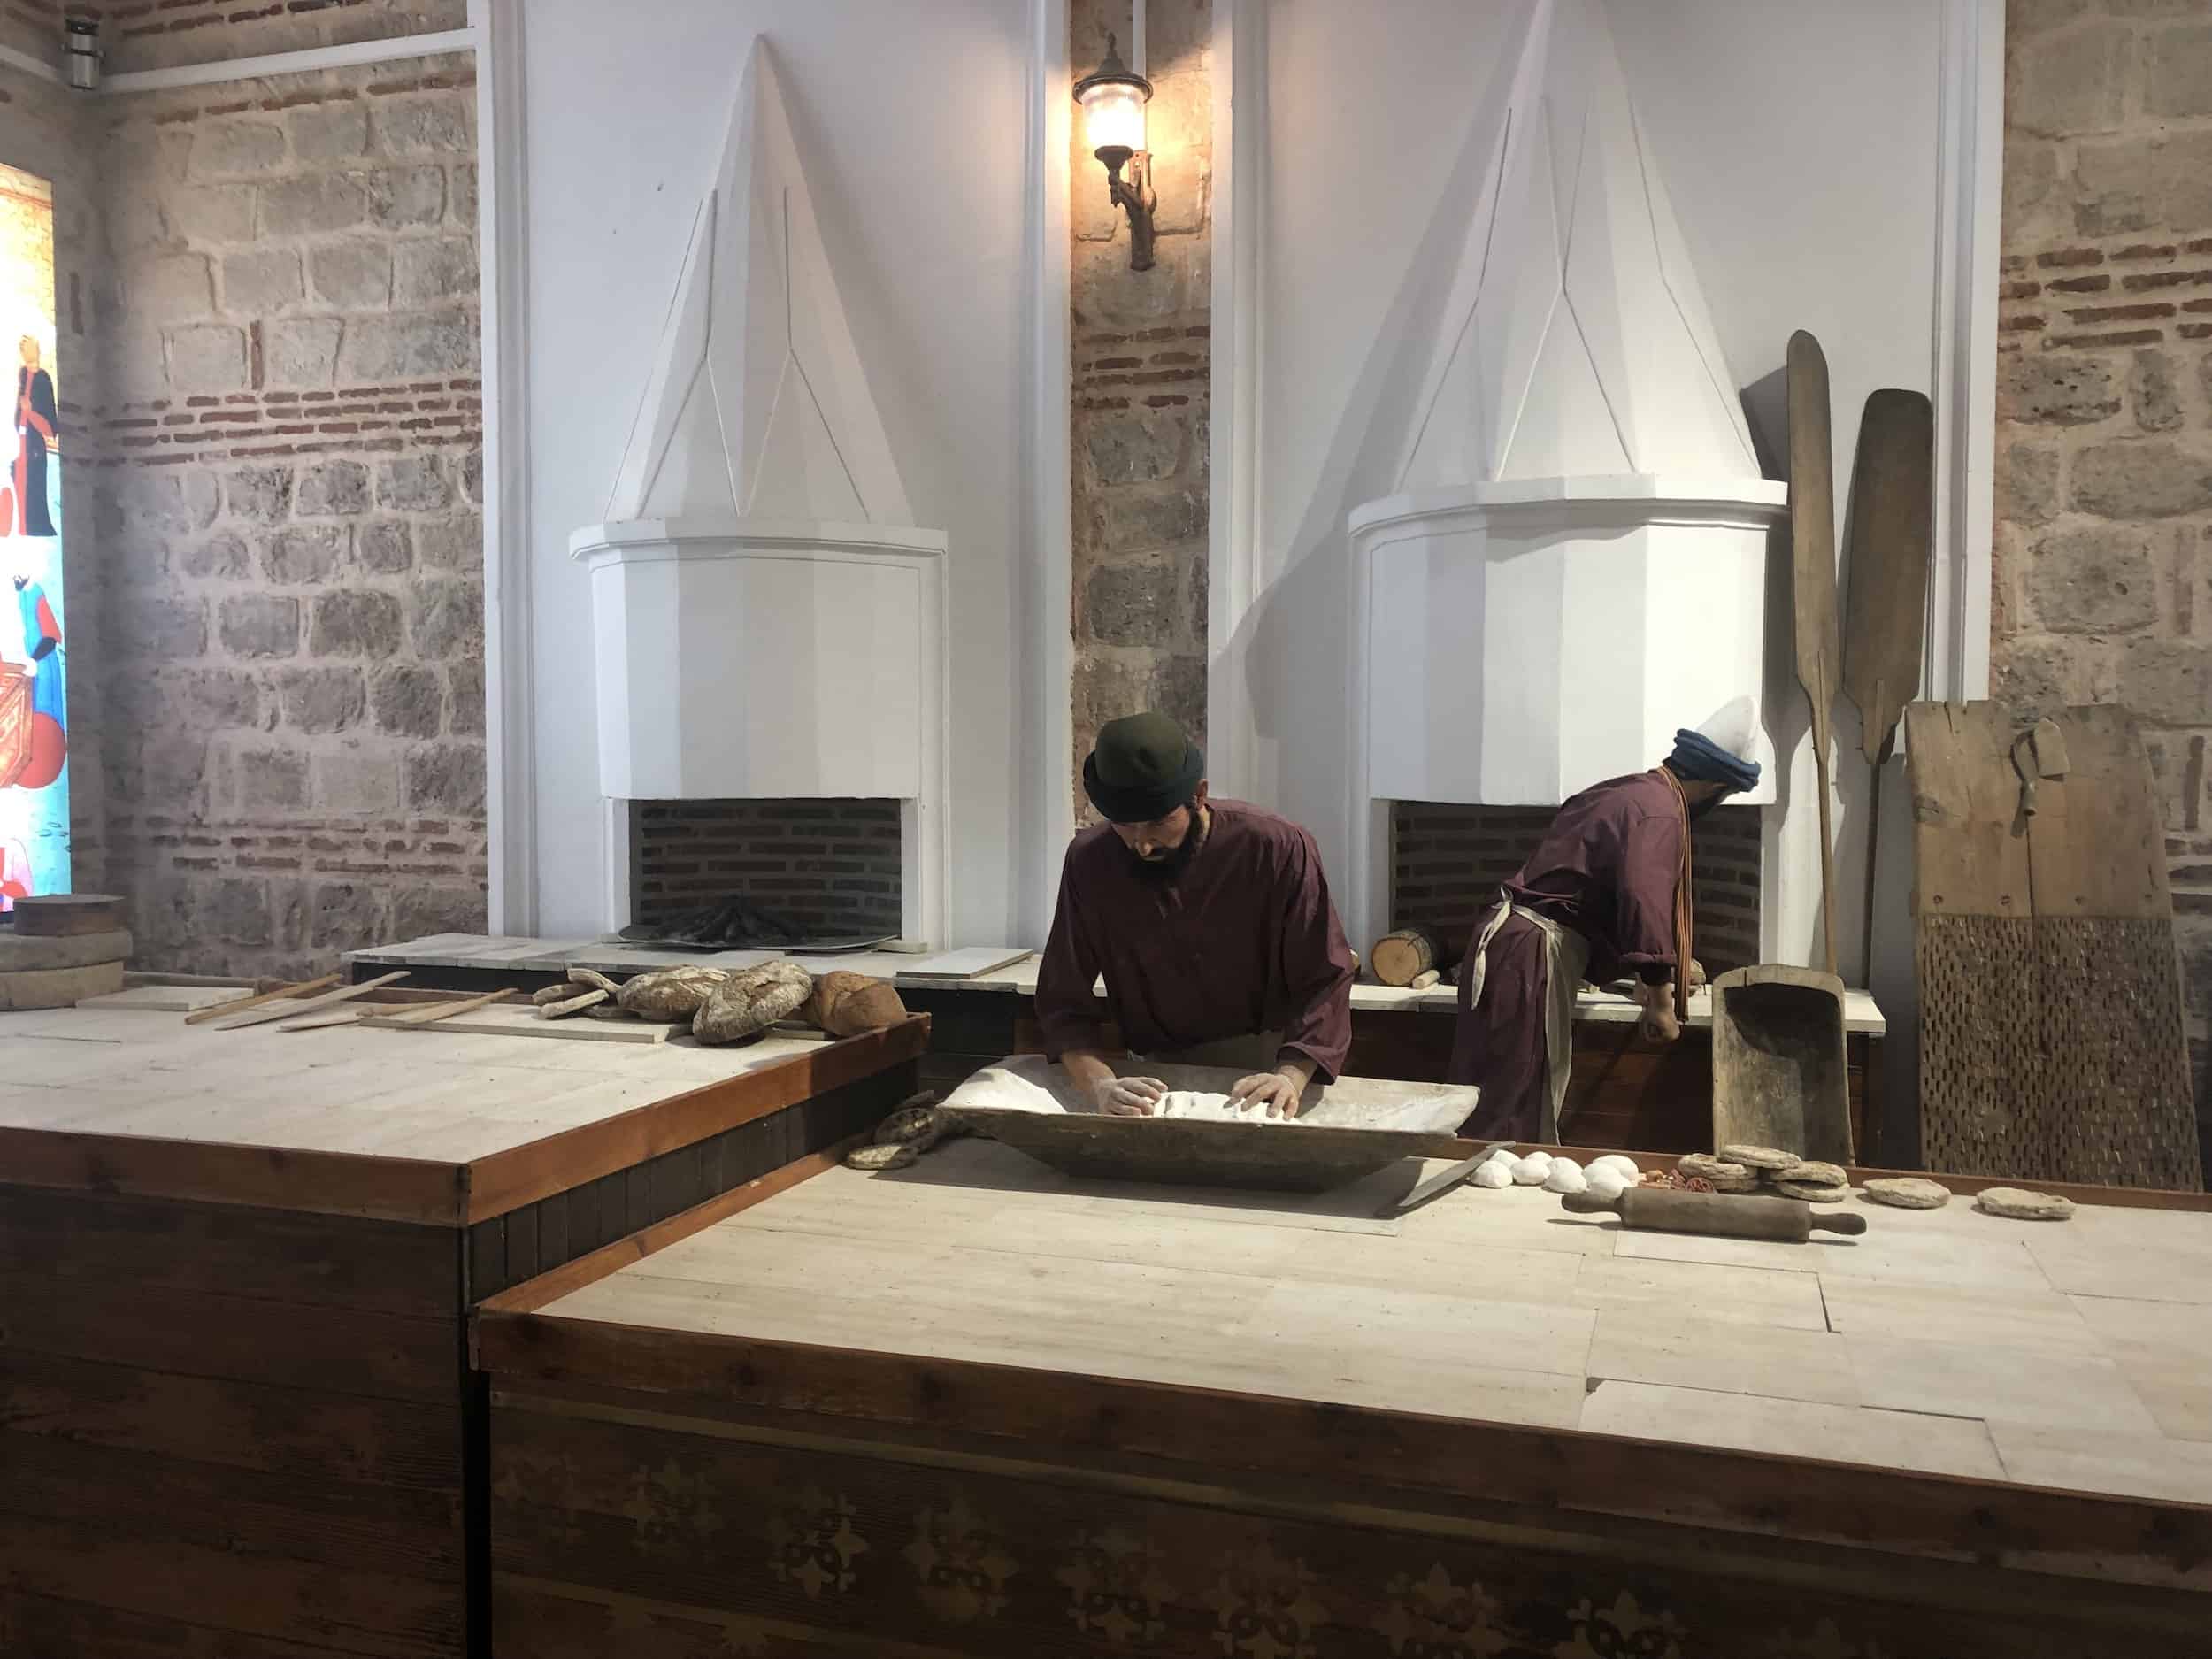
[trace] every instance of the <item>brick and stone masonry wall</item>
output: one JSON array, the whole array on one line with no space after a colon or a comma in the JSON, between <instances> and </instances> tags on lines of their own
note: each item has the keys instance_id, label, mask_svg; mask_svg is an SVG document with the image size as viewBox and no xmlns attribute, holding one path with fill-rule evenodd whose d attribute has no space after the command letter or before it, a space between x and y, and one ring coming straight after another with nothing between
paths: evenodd
<instances>
[{"instance_id":1,"label":"brick and stone masonry wall","mask_svg":"<svg viewBox=\"0 0 2212 1659\"><path fill-rule=\"evenodd\" d=\"M1086 146L1079 113L1071 143L1072 476L1073 791L1079 822L1094 822L1079 773L1101 725L1152 706L1173 714L1202 743L1206 715L1210 291L1211 0L1148 0L1148 77L1156 88L1147 119L1156 195L1155 266L1143 273L1130 271L1126 217L1109 201L1105 171ZM1130 9L1125 0L1073 0L1070 20L1071 61L1078 79L1099 66L1110 30L1127 56Z\"/></svg>"},{"instance_id":2,"label":"brick and stone masonry wall","mask_svg":"<svg viewBox=\"0 0 2212 1659\"><path fill-rule=\"evenodd\" d=\"M2212 806L2208 803L2207 736L2212 735L2212 13L2185 0L2013 0L2008 13L1993 647L1995 695L2026 710L2086 702L2124 702L2142 718L2164 803L2176 914L2191 1001L2200 1121L2212 1147L2212 1089L2205 1074L2212 1027Z\"/></svg>"},{"instance_id":3,"label":"brick and stone masonry wall","mask_svg":"<svg viewBox=\"0 0 2212 1659\"><path fill-rule=\"evenodd\" d=\"M1455 968L1468 945L1472 918L1494 902L1500 886L1518 870L1552 819L1553 810L1399 802L1393 806L1392 926L1425 926L1438 936ZM1763 856L1760 809L1723 805L1694 826L1692 848L1694 952L1710 976L1759 962L1759 887ZM1363 956L1371 941L1353 941Z\"/></svg>"},{"instance_id":4,"label":"brick and stone masonry wall","mask_svg":"<svg viewBox=\"0 0 2212 1659\"><path fill-rule=\"evenodd\" d=\"M745 800L633 802L634 914L637 922L654 922L733 898L743 898L777 917L828 937L899 933L902 923L902 808L896 800Z\"/></svg>"},{"instance_id":5,"label":"brick and stone masonry wall","mask_svg":"<svg viewBox=\"0 0 2212 1659\"><path fill-rule=\"evenodd\" d=\"M96 333L108 354L95 438L100 471L93 526L106 567L107 869L131 897L141 965L187 971L300 972L376 938L483 927L486 867L480 445L473 65L453 57L101 101L110 270L98 295Z\"/></svg>"},{"instance_id":6,"label":"brick and stone masonry wall","mask_svg":"<svg viewBox=\"0 0 2212 1659\"><path fill-rule=\"evenodd\" d=\"M169 67L459 28L466 25L467 0L116 0L105 4L80 0L0 0L0 41L42 56L59 53L65 16L86 16L99 20L106 73L115 73Z\"/></svg>"}]
</instances>

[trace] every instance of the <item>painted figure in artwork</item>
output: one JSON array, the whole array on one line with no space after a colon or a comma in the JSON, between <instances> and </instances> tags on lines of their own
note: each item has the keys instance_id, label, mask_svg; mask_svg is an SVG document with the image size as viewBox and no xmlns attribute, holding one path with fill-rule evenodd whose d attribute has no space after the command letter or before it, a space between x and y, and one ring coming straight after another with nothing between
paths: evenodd
<instances>
[{"instance_id":1,"label":"painted figure in artwork","mask_svg":"<svg viewBox=\"0 0 2212 1659\"><path fill-rule=\"evenodd\" d=\"M31 867L27 851L19 841L0 839L0 913L12 912L15 900L31 896Z\"/></svg>"},{"instance_id":2,"label":"painted figure in artwork","mask_svg":"<svg viewBox=\"0 0 2212 1659\"><path fill-rule=\"evenodd\" d=\"M28 789L44 788L58 778L67 753L64 662L60 625L41 584L19 572L12 580L22 634L22 661L31 679L27 762L13 780L14 787ZM1 661L12 653L0 653Z\"/></svg>"},{"instance_id":3,"label":"painted figure in artwork","mask_svg":"<svg viewBox=\"0 0 2212 1659\"><path fill-rule=\"evenodd\" d=\"M58 413L52 378L41 363L41 349L36 339L26 334L20 341L15 425L19 439L12 480L17 506L17 534L50 538L58 534L48 508L47 465L58 447Z\"/></svg>"}]
</instances>

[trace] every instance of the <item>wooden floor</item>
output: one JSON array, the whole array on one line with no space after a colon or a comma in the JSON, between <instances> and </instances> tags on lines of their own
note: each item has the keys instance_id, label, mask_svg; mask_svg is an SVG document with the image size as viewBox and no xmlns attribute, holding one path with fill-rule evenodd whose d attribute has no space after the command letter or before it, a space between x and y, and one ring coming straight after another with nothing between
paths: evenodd
<instances>
[{"instance_id":1,"label":"wooden floor","mask_svg":"<svg viewBox=\"0 0 2212 1659\"><path fill-rule=\"evenodd\" d=\"M1071 1184L1004 1148L972 1140L945 1146L911 1171L874 1177L836 1169L541 1309L545 1317L997 1364L1723 1448L2170 1502L2212 1504L2212 1214L2085 1206L2066 1224L2010 1223L1975 1212L1963 1196L1937 1213L1872 1207L1864 1237L1794 1246L1622 1232L1613 1221L1571 1217L1540 1191L1465 1189L1395 1223L1371 1219L1377 1203L1410 1183L1414 1165L1317 1199L1282 1200Z\"/></svg>"},{"instance_id":2,"label":"wooden floor","mask_svg":"<svg viewBox=\"0 0 2212 1659\"><path fill-rule=\"evenodd\" d=\"M284 1033L274 1022L227 1032L212 1024L187 1027L175 1013L77 1010L0 1015L0 1041L8 1059L0 1074L0 1129L51 1130L462 1163L491 1156L693 1089L715 1085L822 1048L820 1041L779 1037L736 1048L698 1046L687 1037L655 1045L342 1027ZM471 1020L529 1023L528 1010L486 1008Z\"/></svg>"}]
</instances>

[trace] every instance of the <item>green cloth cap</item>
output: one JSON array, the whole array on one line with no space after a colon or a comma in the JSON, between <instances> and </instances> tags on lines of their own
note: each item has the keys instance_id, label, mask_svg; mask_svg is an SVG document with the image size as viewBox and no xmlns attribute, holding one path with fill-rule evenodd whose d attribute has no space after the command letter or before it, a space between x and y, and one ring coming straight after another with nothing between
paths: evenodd
<instances>
[{"instance_id":1,"label":"green cloth cap","mask_svg":"<svg viewBox=\"0 0 2212 1659\"><path fill-rule=\"evenodd\" d=\"M1100 730L1094 749L1083 765L1085 787L1094 805L1110 823L1146 824L1164 817L1190 801L1204 773L1204 754L1172 718L1154 710L1113 721Z\"/></svg>"}]
</instances>

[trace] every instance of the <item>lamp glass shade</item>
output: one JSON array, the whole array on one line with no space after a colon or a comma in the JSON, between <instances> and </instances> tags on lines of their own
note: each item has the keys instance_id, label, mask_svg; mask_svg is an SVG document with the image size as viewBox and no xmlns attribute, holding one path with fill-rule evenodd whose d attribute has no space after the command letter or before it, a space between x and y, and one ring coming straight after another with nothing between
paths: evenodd
<instances>
[{"instance_id":1,"label":"lamp glass shade","mask_svg":"<svg viewBox=\"0 0 2212 1659\"><path fill-rule=\"evenodd\" d=\"M1092 151L1116 147L1133 152L1146 149L1145 92L1137 85L1122 81L1107 81L1084 88L1081 98L1087 141Z\"/></svg>"}]
</instances>

